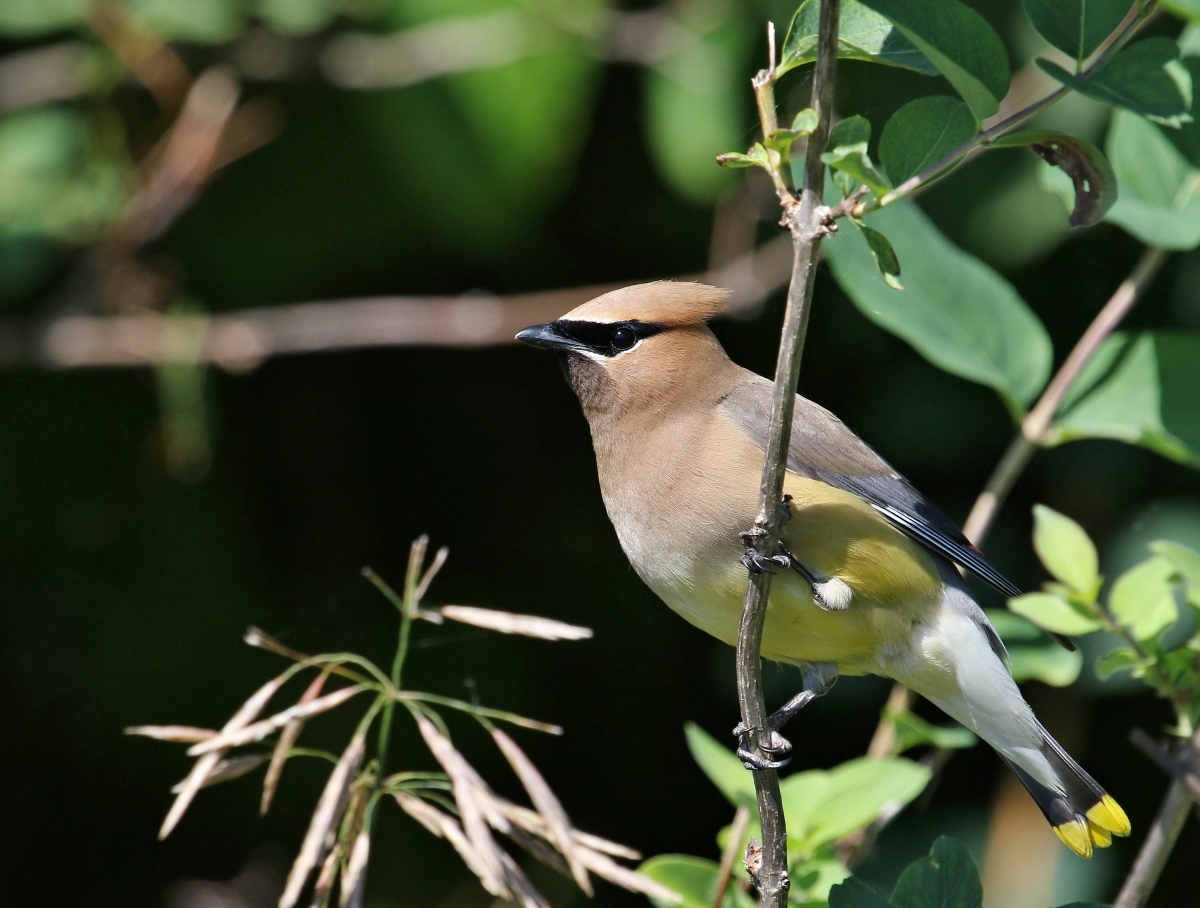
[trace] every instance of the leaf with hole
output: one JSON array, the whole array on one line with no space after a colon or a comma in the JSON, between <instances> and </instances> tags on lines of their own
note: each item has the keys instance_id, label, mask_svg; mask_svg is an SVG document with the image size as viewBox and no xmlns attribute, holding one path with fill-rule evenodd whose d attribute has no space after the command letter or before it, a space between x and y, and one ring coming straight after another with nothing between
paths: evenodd
<instances>
[{"instance_id":1,"label":"leaf with hole","mask_svg":"<svg viewBox=\"0 0 1200 908\"><path fill-rule=\"evenodd\" d=\"M1143 446L1168 458L1193 467L1200 467L1200 333L1178 330L1160 330L1132 335L1117 333L1105 340L1093 359L1076 380L1056 420L1054 438L1057 443L1085 438L1109 438Z\"/></svg>"},{"instance_id":2,"label":"leaf with hole","mask_svg":"<svg viewBox=\"0 0 1200 908\"><path fill-rule=\"evenodd\" d=\"M1124 48L1098 71L1086 77L1072 74L1049 60L1039 58L1036 63L1046 73L1070 88L1096 100L1129 110L1155 122L1175 127L1191 120L1192 88L1190 72L1179 60L1180 52L1178 44L1170 38L1160 36L1146 39Z\"/></svg>"},{"instance_id":3,"label":"leaf with hole","mask_svg":"<svg viewBox=\"0 0 1200 908\"><path fill-rule=\"evenodd\" d=\"M996 389L1015 413L1044 387L1051 365L1051 345L1043 326L1008 282L986 264L953 245L912 201L899 201L867 217L866 222L889 237L904 271L903 291L889 287L877 271L869 245L859 231L841 230L824 241L823 249L839 284L866 317L905 340L935 365L951 373Z\"/></svg>"},{"instance_id":4,"label":"leaf with hole","mask_svg":"<svg viewBox=\"0 0 1200 908\"><path fill-rule=\"evenodd\" d=\"M880 137L879 154L881 165L893 186L899 186L906 180L939 162L948 154L971 140L978 132L978 124L969 106L957 99L947 96L930 96L910 102L902 107L889 119Z\"/></svg>"},{"instance_id":5,"label":"leaf with hole","mask_svg":"<svg viewBox=\"0 0 1200 908\"><path fill-rule=\"evenodd\" d=\"M1074 193L1071 208L1070 222L1074 226L1088 226L1101 221L1118 199L1118 181L1111 164L1099 150L1084 140L1056 133L1039 131L1023 131L1009 134L990 144L993 148L1012 147L1027 147L1050 165L1060 169L1071 178Z\"/></svg>"},{"instance_id":6,"label":"leaf with hole","mask_svg":"<svg viewBox=\"0 0 1200 908\"><path fill-rule=\"evenodd\" d=\"M977 119L982 120L995 114L1009 86L1010 76L1007 51L1001 39L981 15L957 0L864 0L864 4L891 21L937 68L970 107Z\"/></svg>"},{"instance_id":7,"label":"leaf with hole","mask_svg":"<svg viewBox=\"0 0 1200 908\"><path fill-rule=\"evenodd\" d=\"M1075 592L1093 598L1100 582L1097 551L1090 538L1080 525L1073 520L1039 503L1033 507L1034 521L1033 544L1042 563L1051 574Z\"/></svg>"},{"instance_id":8,"label":"leaf with hole","mask_svg":"<svg viewBox=\"0 0 1200 908\"><path fill-rule=\"evenodd\" d=\"M838 58L860 60L909 69L928 75L938 75L938 70L888 19L855 0L842 0L839 17ZM796 67L815 61L820 17L820 0L805 0L796 11L784 42L777 73L781 75Z\"/></svg>"},{"instance_id":9,"label":"leaf with hole","mask_svg":"<svg viewBox=\"0 0 1200 908\"><path fill-rule=\"evenodd\" d=\"M1053 46L1081 65L1121 23L1132 6L1130 0L1024 0L1025 11L1035 30Z\"/></svg>"}]
</instances>

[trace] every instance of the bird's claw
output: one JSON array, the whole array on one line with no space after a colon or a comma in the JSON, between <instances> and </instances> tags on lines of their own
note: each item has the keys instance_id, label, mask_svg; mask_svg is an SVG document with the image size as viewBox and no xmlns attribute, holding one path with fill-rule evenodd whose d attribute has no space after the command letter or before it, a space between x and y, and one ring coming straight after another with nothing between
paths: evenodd
<instances>
[{"instance_id":1,"label":"bird's claw","mask_svg":"<svg viewBox=\"0 0 1200 908\"><path fill-rule=\"evenodd\" d=\"M749 530L739 533L739 537L745 548L745 552L739 561L752 573L766 573L775 574L771 566L789 567L792 559L780 545L775 556L765 556L756 549L756 541L766 534L766 530L756 526Z\"/></svg>"},{"instance_id":2,"label":"bird's claw","mask_svg":"<svg viewBox=\"0 0 1200 908\"><path fill-rule=\"evenodd\" d=\"M790 764L792 746L789 741L772 728L768 728L767 740L760 743L759 749L768 756L764 758L749 749L748 730L744 724L740 723L734 728L733 733L738 742L736 752L746 769L759 771L769 769L780 769ZM770 758L777 754L786 755L778 761Z\"/></svg>"}]
</instances>

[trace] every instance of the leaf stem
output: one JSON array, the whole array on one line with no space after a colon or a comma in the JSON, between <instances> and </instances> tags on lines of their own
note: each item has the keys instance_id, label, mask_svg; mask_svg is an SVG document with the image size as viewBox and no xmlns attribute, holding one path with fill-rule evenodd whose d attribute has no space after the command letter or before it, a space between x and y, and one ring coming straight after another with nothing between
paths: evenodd
<instances>
[{"instance_id":1,"label":"leaf stem","mask_svg":"<svg viewBox=\"0 0 1200 908\"><path fill-rule=\"evenodd\" d=\"M840 0L821 0L818 46L811 100L819 123L808 139L803 188L798 204L790 194L779 194L785 221L793 236L794 262L774 382L771 417L758 508L751 537L758 555L774 554L782 523L782 493L801 358L808 322L821 238L828 232L823 201L825 167L821 159L829 135L836 73ZM737 644L737 676L740 711L750 750L765 758L761 745L767 725L761 673L761 644L772 574L750 571L748 577ZM762 860L753 876L764 908L785 908L789 889L786 830L777 773L772 768L753 772L763 835ZM765 140L777 125L773 100L774 71L760 72L753 81ZM778 185L779 158L770 158Z\"/></svg>"}]
</instances>

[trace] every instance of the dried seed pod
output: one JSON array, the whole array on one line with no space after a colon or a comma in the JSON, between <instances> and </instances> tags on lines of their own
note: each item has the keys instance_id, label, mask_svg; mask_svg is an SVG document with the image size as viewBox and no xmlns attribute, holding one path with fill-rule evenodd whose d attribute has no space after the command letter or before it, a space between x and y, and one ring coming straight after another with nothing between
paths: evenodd
<instances>
[{"instance_id":1,"label":"dried seed pod","mask_svg":"<svg viewBox=\"0 0 1200 908\"><path fill-rule=\"evenodd\" d=\"M439 610L444 617L450 620L503 633L533 637L552 641L589 639L593 636L593 631L589 628L569 624L541 617L460 605L446 605Z\"/></svg>"}]
</instances>

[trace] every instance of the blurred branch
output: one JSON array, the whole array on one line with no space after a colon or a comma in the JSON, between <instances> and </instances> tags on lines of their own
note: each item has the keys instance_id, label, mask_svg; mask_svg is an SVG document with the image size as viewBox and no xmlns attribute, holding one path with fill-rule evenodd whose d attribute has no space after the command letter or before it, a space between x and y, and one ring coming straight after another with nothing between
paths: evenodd
<instances>
[{"instance_id":1,"label":"blurred branch","mask_svg":"<svg viewBox=\"0 0 1200 908\"><path fill-rule=\"evenodd\" d=\"M240 310L224 315L165 315L154 311L112 316L68 315L45 322L0 320L0 367L37 366L58 369L101 367L146 367L176 361L182 351L191 352L186 361L211 364L235 372L250 370L272 356L377 347L410 346L480 347L512 343L516 331L531 323L553 320L570 308L622 284L606 284L525 294L389 297L314 302ZM733 289L728 313L735 316L752 313L764 299L787 281L791 262L789 237L780 237L705 274L685 277L704 280Z\"/></svg>"},{"instance_id":2,"label":"blurred branch","mask_svg":"<svg viewBox=\"0 0 1200 908\"><path fill-rule=\"evenodd\" d=\"M120 0L100 0L92 6L88 20L93 31L107 46L138 82L148 90L166 114L170 114L177 110L183 102L192 82L191 74L176 52L155 33L140 26Z\"/></svg>"},{"instance_id":3,"label":"blurred branch","mask_svg":"<svg viewBox=\"0 0 1200 908\"><path fill-rule=\"evenodd\" d=\"M1188 772L1183 775L1195 780L1193 764L1200 746L1200 730L1184 746L1185 760L1168 755L1168 766L1164 766L1173 778L1157 816L1114 903L1114 908L1141 908L1149 897L1161 874L1178 838L1196 797L1191 788L1176 772L1175 765L1179 764ZM1160 747L1143 733L1139 736L1136 732L1131 737L1136 745L1158 762ZM1148 742L1150 747L1147 751L1142 745Z\"/></svg>"},{"instance_id":4,"label":"blurred branch","mask_svg":"<svg viewBox=\"0 0 1200 908\"><path fill-rule=\"evenodd\" d=\"M34 106L72 99L85 94L92 85L87 71L92 49L82 41L64 41L10 54L0 59L0 114Z\"/></svg>"}]
</instances>

